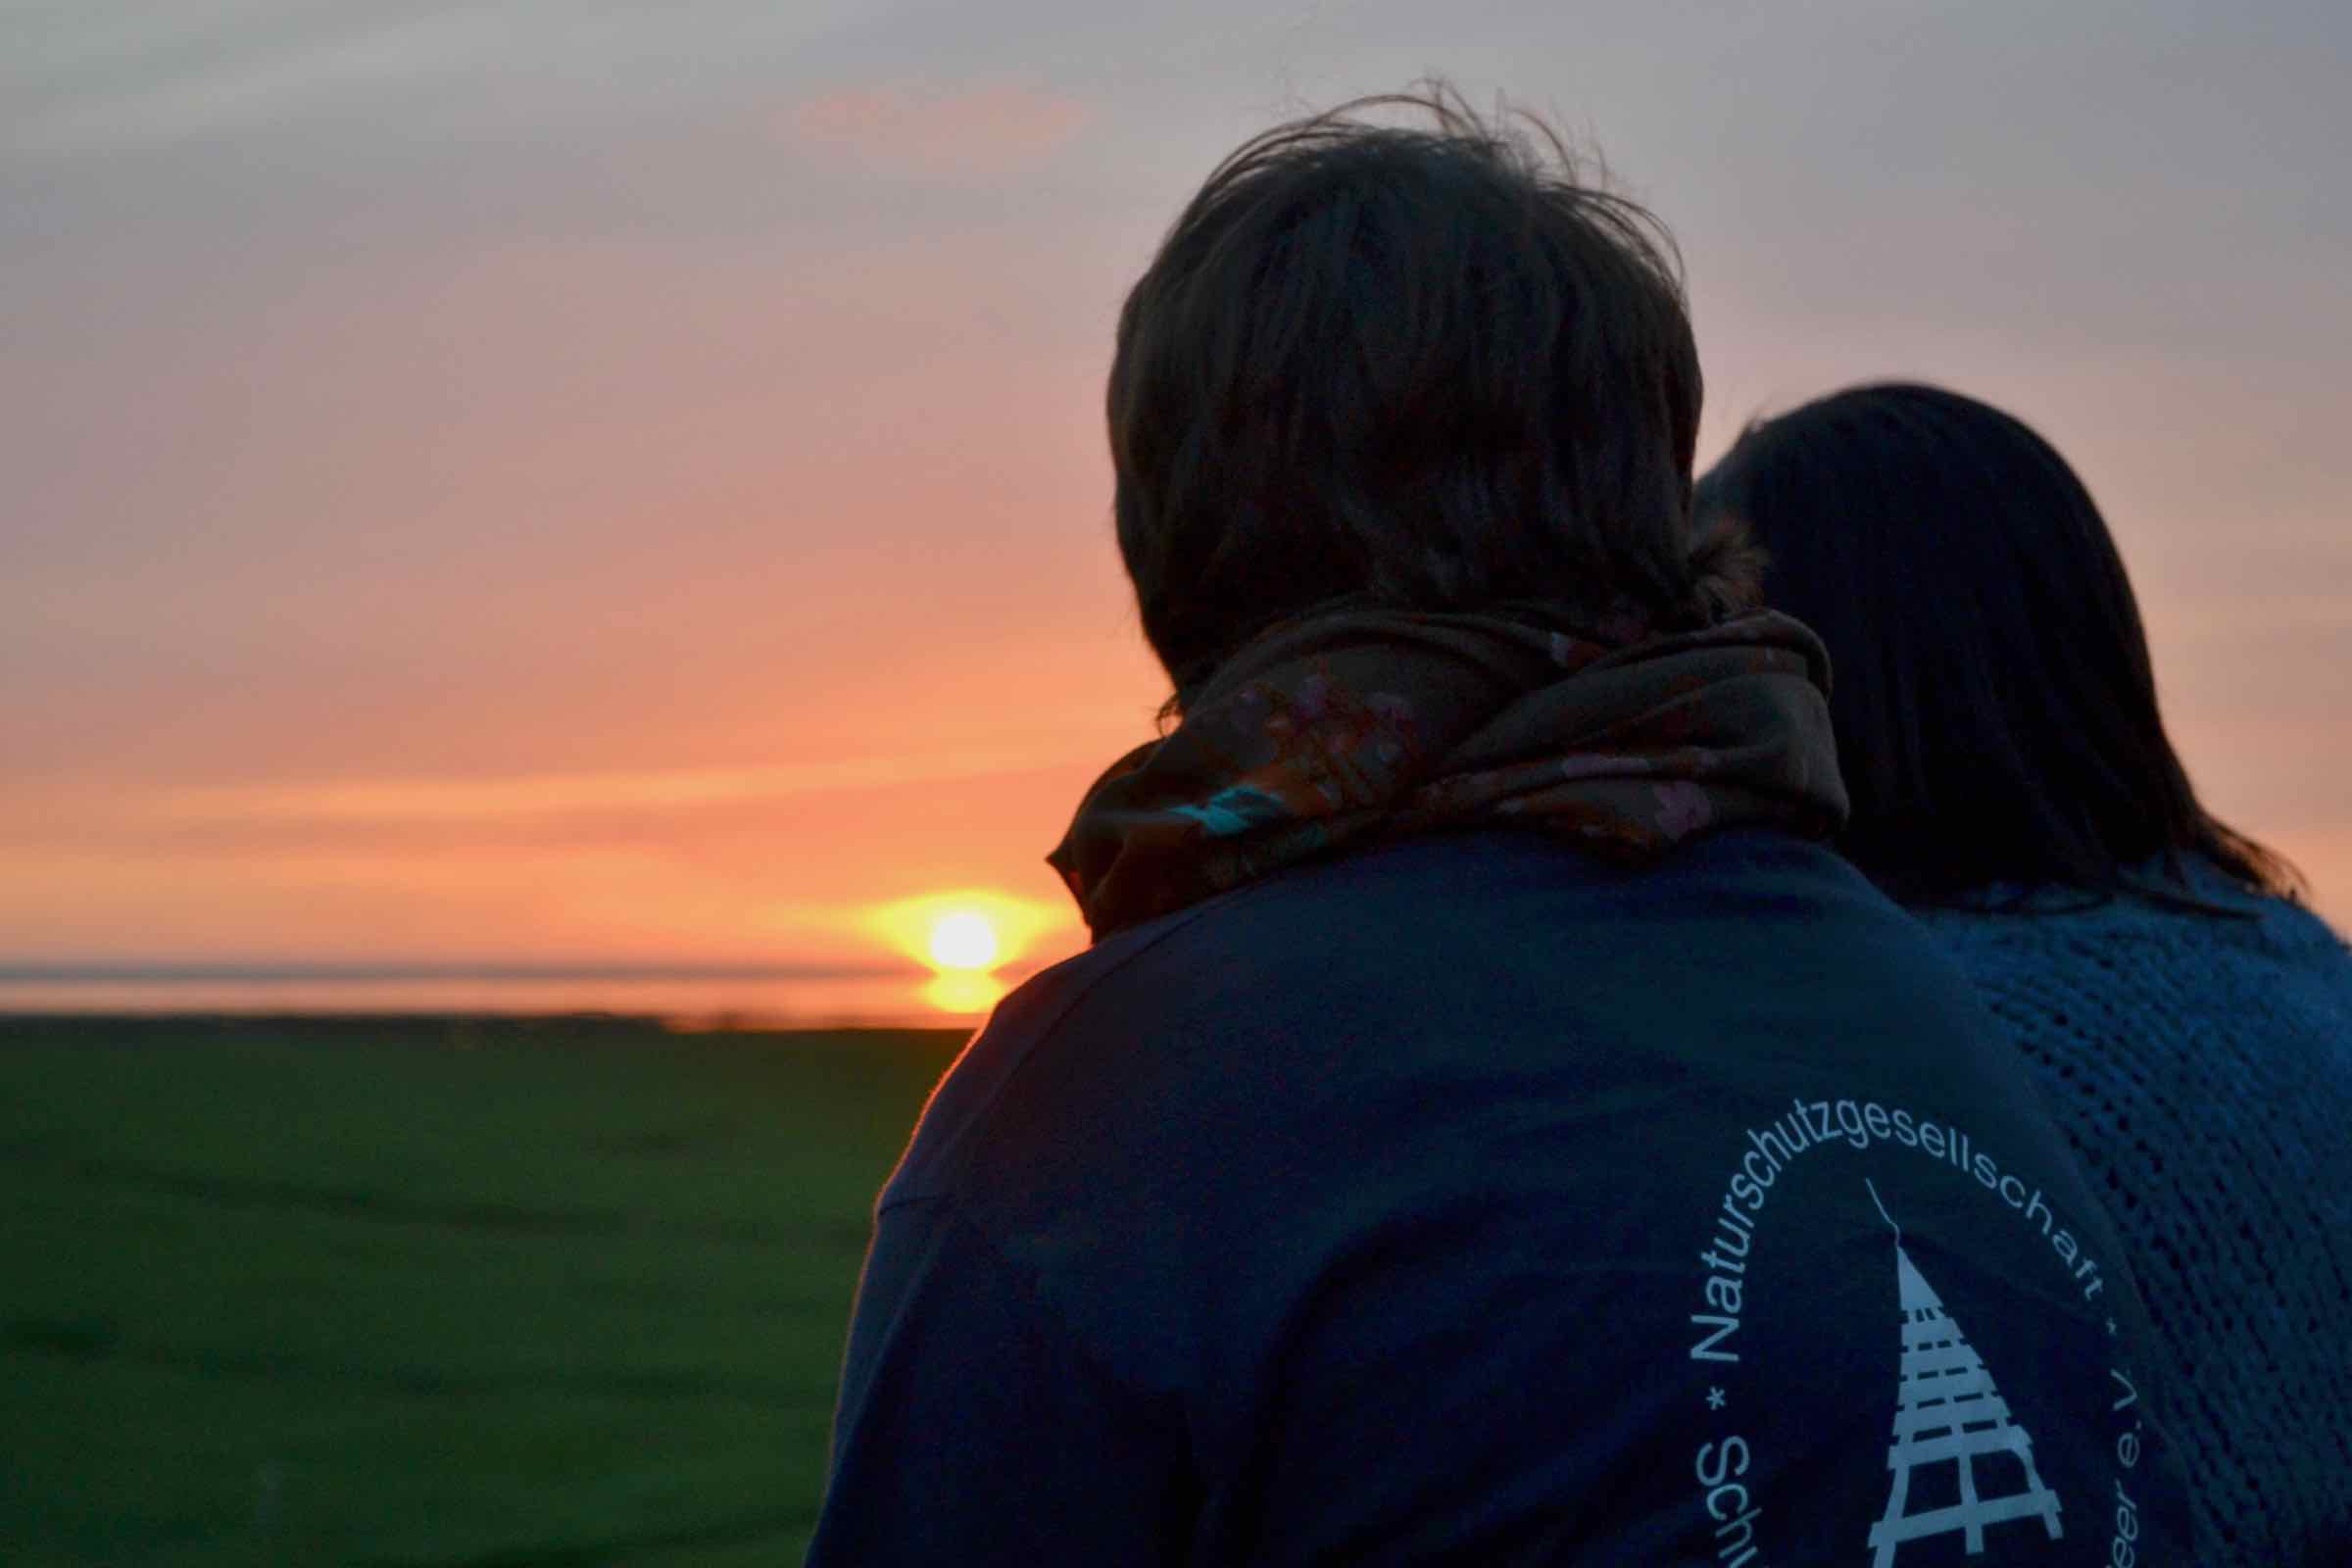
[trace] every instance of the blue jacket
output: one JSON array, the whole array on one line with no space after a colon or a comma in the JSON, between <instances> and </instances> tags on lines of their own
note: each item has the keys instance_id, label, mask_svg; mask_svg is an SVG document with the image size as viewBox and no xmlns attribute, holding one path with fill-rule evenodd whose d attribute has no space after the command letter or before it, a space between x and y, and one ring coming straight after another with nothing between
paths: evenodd
<instances>
[{"instance_id":1,"label":"blue jacket","mask_svg":"<svg viewBox=\"0 0 2352 1568\"><path fill-rule=\"evenodd\" d=\"M2201 863L2190 868L2194 892L2226 913L2200 913L2126 899L2095 905L2058 894L2016 912L1922 911L2022 1051L2132 1250L2169 1367L2197 1529L2197 1561L2204 1564L2352 1563L2352 951L2316 916L2281 900L2254 897Z\"/></svg>"},{"instance_id":2,"label":"blue jacket","mask_svg":"<svg viewBox=\"0 0 2352 1568\"><path fill-rule=\"evenodd\" d=\"M1824 849L1763 832L1704 838L1651 870L1618 873L1538 834L1485 833L1415 840L1281 874L1107 940L1011 996L941 1085L881 1202L844 1374L830 1485L809 1560L814 1565L1606 1563L2182 1563L2186 1517L2168 1436L2150 1412L2154 1364L2127 1255L1996 1030L1921 930Z\"/></svg>"}]
</instances>

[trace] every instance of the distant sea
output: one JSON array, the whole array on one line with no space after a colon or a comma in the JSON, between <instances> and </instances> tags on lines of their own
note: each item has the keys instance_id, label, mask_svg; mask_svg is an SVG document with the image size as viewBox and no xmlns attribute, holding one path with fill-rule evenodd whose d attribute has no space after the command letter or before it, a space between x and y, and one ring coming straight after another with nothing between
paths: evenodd
<instances>
[{"instance_id":1,"label":"distant sea","mask_svg":"<svg viewBox=\"0 0 2352 1568\"><path fill-rule=\"evenodd\" d=\"M9 1014L125 1014L340 1015L372 1014L526 1015L605 1013L657 1017L683 1028L789 1028L952 1026L976 1022L1017 974L941 976L913 967L486 965L244 965L161 963L150 965L0 965L0 1019Z\"/></svg>"}]
</instances>

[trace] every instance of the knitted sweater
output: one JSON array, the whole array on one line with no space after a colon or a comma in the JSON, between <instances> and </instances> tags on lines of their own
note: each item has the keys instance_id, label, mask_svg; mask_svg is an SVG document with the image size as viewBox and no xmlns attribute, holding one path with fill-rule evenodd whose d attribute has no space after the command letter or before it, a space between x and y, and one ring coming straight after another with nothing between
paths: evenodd
<instances>
[{"instance_id":1,"label":"knitted sweater","mask_svg":"<svg viewBox=\"0 0 2352 1568\"><path fill-rule=\"evenodd\" d=\"M2127 898L2092 906L2010 912L1916 910L1954 954L2032 1061L2056 1116L2125 1237L2160 1338L2175 1357L2175 1428L2189 1467L2201 1564L2329 1562L2352 1542L2352 953L2324 922L2285 901L2252 897L2202 864L2189 871L2198 895L2238 914L2181 912Z\"/></svg>"}]
</instances>

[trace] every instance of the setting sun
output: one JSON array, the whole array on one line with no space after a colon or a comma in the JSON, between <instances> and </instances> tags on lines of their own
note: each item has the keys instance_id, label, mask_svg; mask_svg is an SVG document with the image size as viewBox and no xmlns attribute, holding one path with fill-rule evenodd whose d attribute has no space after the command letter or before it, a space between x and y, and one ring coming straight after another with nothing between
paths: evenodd
<instances>
[{"instance_id":1,"label":"setting sun","mask_svg":"<svg viewBox=\"0 0 2352 1568\"><path fill-rule=\"evenodd\" d=\"M931 926L927 949L930 960L942 970L986 971L996 965L1002 947L994 926L985 913L967 909L948 912L936 917Z\"/></svg>"},{"instance_id":2,"label":"setting sun","mask_svg":"<svg viewBox=\"0 0 2352 1568\"><path fill-rule=\"evenodd\" d=\"M871 936L910 958L940 971L982 972L1019 961L1044 943L1079 936L1074 911L984 888L969 887L930 893L867 908L859 921Z\"/></svg>"},{"instance_id":3,"label":"setting sun","mask_svg":"<svg viewBox=\"0 0 2352 1568\"><path fill-rule=\"evenodd\" d=\"M995 971L1011 965L1014 980L1036 963L1041 947L1050 958L1066 943L1073 949L1083 941L1074 914L1068 908L1033 902L991 889L966 887L913 897L866 909L861 922L873 937L936 972L920 993L928 1005L939 1012L964 1017L984 1013L1005 995L1009 982Z\"/></svg>"}]
</instances>

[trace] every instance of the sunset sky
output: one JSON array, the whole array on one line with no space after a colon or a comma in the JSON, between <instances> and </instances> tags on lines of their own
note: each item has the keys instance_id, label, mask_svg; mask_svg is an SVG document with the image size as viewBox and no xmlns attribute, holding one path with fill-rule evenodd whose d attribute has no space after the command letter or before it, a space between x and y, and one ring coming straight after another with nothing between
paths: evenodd
<instances>
[{"instance_id":1,"label":"sunset sky","mask_svg":"<svg viewBox=\"0 0 2352 1568\"><path fill-rule=\"evenodd\" d=\"M2094 0L1348 4L686 0L668 4L39 0L0 11L0 964L203 961L868 962L891 946L878 907L968 888L1018 901L1032 958L1082 940L1043 858L1099 767L1148 735L1164 688L1139 638L1111 540L1100 398L1116 306L1174 212L1223 151L1278 119L1435 72L1552 114L1674 228L1684 249L1709 389L1702 463L1748 419L1859 378L1932 378L2018 411L2078 465L2116 529L2148 617L2168 718L2209 805L2299 860L2339 926L2352 912L2352 10L2336 0Z\"/></svg>"}]
</instances>

